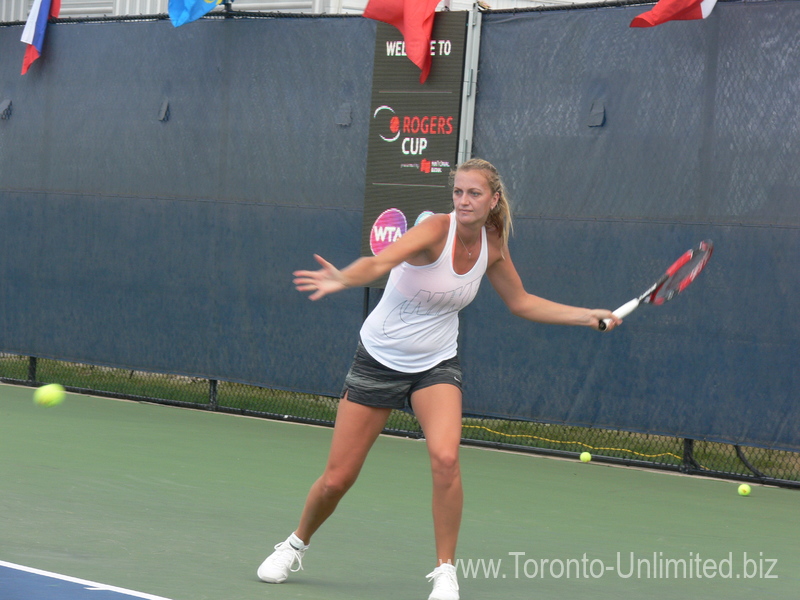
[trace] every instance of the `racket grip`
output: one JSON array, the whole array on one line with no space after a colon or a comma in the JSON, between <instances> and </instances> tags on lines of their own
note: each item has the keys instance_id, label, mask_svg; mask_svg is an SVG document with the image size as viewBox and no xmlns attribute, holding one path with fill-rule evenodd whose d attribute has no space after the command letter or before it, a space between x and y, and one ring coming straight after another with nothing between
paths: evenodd
<instances>
[{"instance_id":1,"label":"racket grip","mask_svg":"<svg viewBox=\"0 0 800 600\"><path fill-rule=\"evenodd\" d=\"M624 304L614 311L613 312L614 315L621 319L633 312L637 308L640 303L640 299L636 298ZM605 319L599 323L599 328L601 331L605 331L611 322L611 319Z\"/></svg>"}]
</instances>

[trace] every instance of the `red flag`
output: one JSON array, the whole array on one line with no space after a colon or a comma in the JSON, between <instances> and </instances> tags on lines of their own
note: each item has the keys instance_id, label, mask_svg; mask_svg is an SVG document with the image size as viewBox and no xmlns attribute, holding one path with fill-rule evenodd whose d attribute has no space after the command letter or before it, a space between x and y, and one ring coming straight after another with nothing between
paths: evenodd
<instances>
[{"instance_id":1,"label":"red flag","mask_svg":"<svg viewBox=\"0 0 800 600\"><path fill-rule=\"evenodd\" d=\"M653 9L639 15L632 20L630 27L652 27L673 20L686 20L705 19L711 12L717 0L660 0Z\"/></svg>"},{"instance_id":2,"label":"red flag","mask_svg":"<svg viewBox=\"0 0 800 600\"><path fill-rule=\"evenodd\" d=\"M393 25L402 33L405 44L406 54L411 61L421 69L420 83L424 83L429 74L431 66L431 58L430 41L434 21L435 9L440 0L370 0L365 8L363 16Z\"/></svg>"}]
</instances>

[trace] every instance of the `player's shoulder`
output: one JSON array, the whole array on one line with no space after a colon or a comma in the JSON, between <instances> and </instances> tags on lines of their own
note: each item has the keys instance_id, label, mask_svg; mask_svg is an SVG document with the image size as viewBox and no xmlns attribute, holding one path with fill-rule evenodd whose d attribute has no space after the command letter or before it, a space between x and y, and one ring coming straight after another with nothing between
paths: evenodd
<instances>
[{"instance_id":1,"label":"player's shoulder","mask_svg":"<svg viewBox=\"0 0 800 600\"><path fill-rule=\"evenodd\" d=\"M486 226L486 234L489 257L489 267L499 261L504 260L509 256L508 248L503 238L502 234L497 228L490 226Z\"/></svg>"},{"instance_id":2,"label":"player's shoulder","mask_svg":"<svg viewBox=\"0 0 800 600\"><path fill-rule=\"evenodd\" d=\"M452 213L434 213L422 222L431 221L441 225L443 224L449 226L451 221Z\"/></svg>"},{"instance_id":3,"label":"player's shoulder","mask_svg":"<svg viewBox=\"0 0 800 600\"><path fill-rule=\"evenodd\" d=\"M489 224L484 227L485 228L487 240L489 245L496 248L501 249L504 243L503 237L501 231L497 228Z\"/></svg>"},{"instance_id":4,"label":"player's shoulder","mask_svg":"<svg viewBox=\"0 0 800 600\"><path fill-rule=\"evenodd\" d=\"M449 214L440 213L436 213L429 216L419 223L416 227L422 228L436 232L440 234L443 232L446 233L449 229L451 221L451 218Z\"/></svg>"}]
</instances>

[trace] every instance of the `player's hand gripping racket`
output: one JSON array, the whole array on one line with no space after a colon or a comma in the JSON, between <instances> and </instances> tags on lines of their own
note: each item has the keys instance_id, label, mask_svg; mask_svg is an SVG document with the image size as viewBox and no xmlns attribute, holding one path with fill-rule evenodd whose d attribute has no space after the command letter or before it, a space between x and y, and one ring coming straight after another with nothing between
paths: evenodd
<instances>
[{"instance_id":1,"label":"player's hand gripping racket","mask_svg":"<svg viewBox=\"0 0 800 600\"><path fill-rule=\"evenodd\" d=\"M681 292L693 281L706 265L713 251L713 243L709 240L701 241L697 248L691 249L685 253L671 266L667 270L665 274L640 296L629 301L612 312L619 318L623 318L631 313L642 303L660 305L669 300ZM599 322L599 330L604 331L610 323L610 319Z\"/></svg>"}]
</instances>

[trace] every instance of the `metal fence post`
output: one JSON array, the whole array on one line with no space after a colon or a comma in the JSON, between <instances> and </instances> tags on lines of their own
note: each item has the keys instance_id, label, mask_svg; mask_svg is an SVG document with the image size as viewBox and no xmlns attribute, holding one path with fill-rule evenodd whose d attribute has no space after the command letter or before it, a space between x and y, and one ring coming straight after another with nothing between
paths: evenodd
<instances>
[{"instance_id":1,"label":"metal fence post","mask_svg":"<svg viewBox=\"0 0 800 600\"><path fill-rule=\"evenodd\" d=\"M680 471L686 473L693 472L699 468L699 464L695 461L693 453L694 447L694 440L686 438L682 441L684 442L682 463L680 467Z\"/></svg>"},{"instance_id":2,"label":"metal fence post","mask_svg":"<svg viewBox=\"0 0 800 600\"><path fill-rule=\"evenodd\" d=\"M212 410L216 411L218 408L217 389L218 391L218 381L214 379L209 379L209 402Z\"/></svg>"},{"instance_id":3,"label":"metal fence post","mask_svg":"<svg viewBox=\"0 0 800 600\"><path fill-rule=\"evenodd\" d=\"M30 355L28 365L28 382L32 383L36 381L37 358Z\"/></svg>"}]
</instances>

